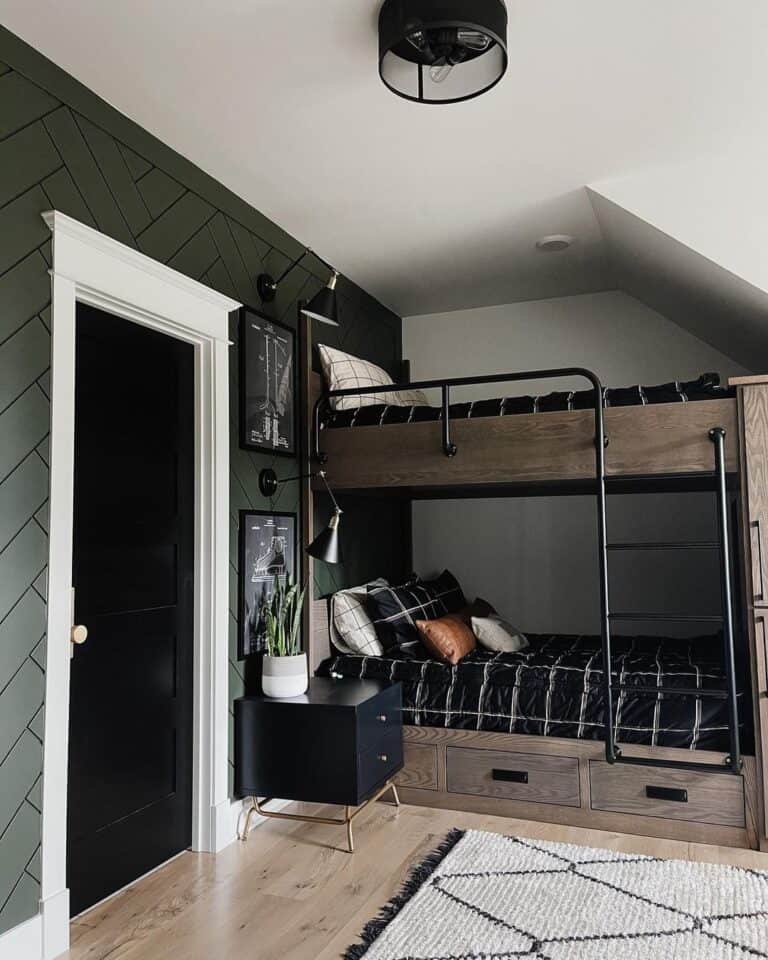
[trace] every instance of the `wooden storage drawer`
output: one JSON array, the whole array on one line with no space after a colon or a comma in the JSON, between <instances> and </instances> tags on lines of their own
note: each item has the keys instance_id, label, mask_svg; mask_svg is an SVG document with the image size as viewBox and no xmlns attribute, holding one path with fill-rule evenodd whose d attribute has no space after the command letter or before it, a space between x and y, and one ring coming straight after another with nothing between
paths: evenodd
<instances>
[{"instance_id":1,"label":"wooden storage drawer","mask_svg":"<svg viewBox=\"0 0 768 960\"><path fill-rule=\"evenodd\" d=\"M601 761L590 761L590 788L592 809L621 813L741 827L745 827L744 786L742 777L726 773L714 773L669 769L648 766L611 764Z\"/></svg>"},{"instance_id":2,"label":"wooden storage drawer","mask_svg":"<svg viewBox=\"0 0 768 960\"><path fill-rule=\"evenodd\" d=\"M404 766L395 779L396 783L404 787L409 787L434 790L438 790L437 755L437 749L435 745L429 744L418 744L404 741Z\"/></svg>"},{"instance_id":3,"label":"wooden storage drawer","mask_svg":"<svg viewBox=\"0 0 768 960\"><path fill-rule=\"evenodd\" d=\"M578 763L576 758L448 746L446 761L447 788L450 793L472 794L499 798L574 806L580 806Z\"/></svg>"}]
</instances>

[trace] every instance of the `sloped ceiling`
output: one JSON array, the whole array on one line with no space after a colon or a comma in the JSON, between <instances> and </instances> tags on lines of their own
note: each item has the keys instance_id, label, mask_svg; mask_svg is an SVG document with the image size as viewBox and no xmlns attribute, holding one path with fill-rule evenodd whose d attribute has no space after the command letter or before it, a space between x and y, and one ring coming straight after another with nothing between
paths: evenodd
<instances>
[{"instance_id":1,"label":"sloped ceiling","mask_svg":"<svg viewBox=\"0 0 768 960\"><path fill-rule=\"evenodd\" d=\"M768 83L768 4L763 0L684 0L629 3L612 0L508 0L510 68L501 85L477 100L446 107L422 107L394 97L378 80L376 19L380 0L134 0L130 3L105 3L101 0L0 0L3 23L130 116L318 251L400 314L408 315L607 289L616 284L599 225L583 185L669 163L683 163L723 148L746 155L768 132L764 98ZM559 257L537 253L533 245L540 235L565 232L578 237L572 249Z\"/></svg>"},{"instance_id":2,"label":"sloped ceiling","mask_svg":"<svg viewBox=\"0 0 768 960\"><path fill-rule=\"evenodd\" d=\"M590 190L590 196L604 236L611 269L616 285L699 338L754 372L768 370L768 293L661 230L594 190Z\"/></svg>"}]
</instances>

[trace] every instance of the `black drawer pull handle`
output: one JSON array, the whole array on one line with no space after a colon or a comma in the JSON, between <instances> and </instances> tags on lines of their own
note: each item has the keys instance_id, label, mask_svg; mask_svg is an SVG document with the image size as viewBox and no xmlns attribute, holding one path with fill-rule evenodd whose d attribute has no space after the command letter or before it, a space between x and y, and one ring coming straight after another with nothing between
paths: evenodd
<instances>
[{"instance_id":1,"label":"black drawer pull handle","mask_svg":"<svg viewBox=\"0 0 768 960\"><path fill-rule=\"evenodd\" d=\"M528 771L496 769L492 769L492 779L494 780L528 784Z\"/></svg>"},{"instance_id":2,"label":"black drawer pull handle","mask_svg":"<svg viewBox=\"0 0 768 960\"><path fill-rule=\"evenodd\" d=\"M688 803L688 794L687 790L649 785L645 787L646 798L653 799L664 800L683 803Z\"/></svg>"}]
</instances>

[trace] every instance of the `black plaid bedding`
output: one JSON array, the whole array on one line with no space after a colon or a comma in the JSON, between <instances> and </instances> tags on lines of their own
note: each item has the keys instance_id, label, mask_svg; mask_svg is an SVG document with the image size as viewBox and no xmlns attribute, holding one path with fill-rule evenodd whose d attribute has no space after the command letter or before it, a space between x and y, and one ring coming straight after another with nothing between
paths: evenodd
<instances>
[{"instance_id":1,"label":"black plaid bedding","mask_svg":"<svg viewBox=\"0 0 768 960\"><path fill-rule=\"evenodd\" d=\"M718 373L705 373L693 381L678 381L655 386L635 386L623 388L604 388L603 400L606 407L682 402L728 398L735 396L735 388L721 387ZM594 390L553 392L545 396L530 396L508 397L454 404L450 406L451 419L463 419L585 409L593 408ZM377 404L353 409L327 411L322 426L333 427L366 426L441 420L442 408L429 406L392 406Z\"/></svg>"},{"instance_id":2,"label":"black plaid bedding","mask_svg":"<svg viewBox=\"0 0 768 960\"><path fill-rule=\"evenodd\" d=\"M517 653L474 652L454 667L431 659L424 649L411 655L398 654L398 659L338 655L327 660L319 667L318 674L402 682L405 724L588 739L604 739L604 709L600 639L593 636L551 636L527 634L531 647ZM684 696L632 693L631 686L656 685L725 690L725 675L719 659L720 638L710 637L682 640L637 637L614 639L614 681L626 684L631 688L617 696L615 705L618 742L725 751L728 747L727 701Z\"/></svg>"},{"instance_id":3,"label":"black plaid bedding","mask_svg":"<svg viewBox=\"0 0 768 960\"><path fill-rule=\"evenodd\" d=\"M378 638L386 654L391 656L393 648L407 649L413 646L423 649L414 621L436 619L450 613L457 613L466 606L466 600L457 579L447 570L432 581L418 579L400 586L385 584L369 585L367 589L367 609Z\"/></svg>"}]
</instances>

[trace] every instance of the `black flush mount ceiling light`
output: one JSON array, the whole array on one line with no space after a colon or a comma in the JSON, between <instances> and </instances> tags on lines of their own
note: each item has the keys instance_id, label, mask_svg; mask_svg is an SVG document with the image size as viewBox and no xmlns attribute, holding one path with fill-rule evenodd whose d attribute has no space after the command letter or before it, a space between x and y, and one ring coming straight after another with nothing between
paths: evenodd
<instances>
[{"instance_id":1,"label":"black flush mount ceiling light","mask_svg":"<svg viewBox=\"0 0 768 960\"><path fill-rule=\"evenodd\" d=\"M453 103L479 96L497 84L507 69L507 12L503 0L385 0L379 15L379 73L386 86L401 97L422 103Z\"/></svg>"}]
</instances>

